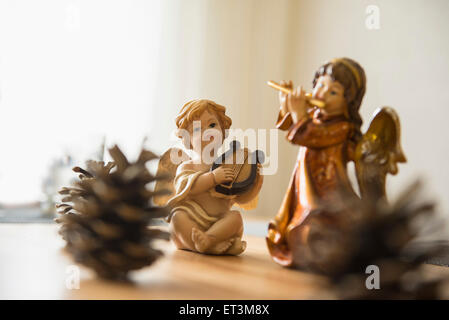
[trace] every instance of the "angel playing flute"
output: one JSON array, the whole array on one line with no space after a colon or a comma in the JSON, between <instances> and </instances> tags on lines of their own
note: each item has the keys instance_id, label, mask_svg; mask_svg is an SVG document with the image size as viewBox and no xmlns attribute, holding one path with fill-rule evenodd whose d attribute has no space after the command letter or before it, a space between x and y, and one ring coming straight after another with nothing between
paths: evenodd
<instances>
[{"instance_id":1,"label":"angel playing flute","mask_svg":"<svg viewBox=\"0 0 449 320\"><path fill-rule=\"evenodd\" d=\"M366 134L361 133L362 120L359 110L366 88L365 72L356 61L346 58L334 59L320 67L314 76L312 94L307 96L302 86L294 89L291 81L270 85L282 91L279 96L281 106L276 127L287 132L287 141L299 146L298 158L286 193L278 213L269 226L267 241L269 251L274 260L281 265L326 273L335 265L339 256L344 250L344 244L340 243L341 236L358 218L358 213L353 210L353 203L365 200L386 201L385 180L387 173L397 174L397 163L406 161L400 145L400 129L399 120L394 110L386 106L377 112ZM347 165L351 160L355 163L360 196L355 193L348 176Z\"/></svg>"},{"instance_id":2,"label":"angel playing flute","mask_svg":"<svg viewBox=\"0 0 449 320\"><path fill-rule=\"evenodd\" d=\"M192 159L183 150L176 148L169 149L160 159L158 169L158 174L166 174L175 178L165 182L158 182L155 191L166 189L171 191L170 195L156 198L155 203L159 205L167 205L170 210L169 219L171 236L177 248L208 254L223 255L239 255L246 249L246 242L242 240L243 230L243 223L240 211L232 209L233 205L238 205L247 209L255 208L258 194L262 185L263 178L257 169L257 175L250 188L241 194L223 194L216 191L216 186L231 182L235 179L236 171L229 167L219 166L211 171L213 162L206 159L215 159L217 150L222 144L233 121L225 114L226 108L210 100L202 99L190 101L184 105L176 119L176 125L178 129L177 136L182 139L185 148L193 152ZM173 161L173 155L180 155L183 161Z\"/></svg>"}]
</instances>

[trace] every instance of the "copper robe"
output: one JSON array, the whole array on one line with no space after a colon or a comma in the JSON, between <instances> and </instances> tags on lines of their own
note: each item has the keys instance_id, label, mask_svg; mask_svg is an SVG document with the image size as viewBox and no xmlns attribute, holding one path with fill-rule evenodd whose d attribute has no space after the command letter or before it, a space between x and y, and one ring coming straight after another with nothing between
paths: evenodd
<instances>
[{"instance_id":1,"label":"copper robe","mask_svg":"<svg viewBox=\"0 0 449 320\"><path fill-rule=\"evenodd\" d=\"M288 132L287 139L292 143L300 146L298 159L285 196L279 211L274 220L270 223L267 241L268 248L271 255L276 262L284 266L308 267L311 262L306 253L311 241L310 236L310 227L312 222L317 222L321 225L329 226L329 230L335 230L341 220L335 218L346 214L345 205L348 201L348 196L357 198L349 180L346 167L348 161L352 160L354 147L350 139L353 128L351 123L341 116L328 118L318 114L314 117L301 120L294 125L290 113L284 115L280 112L277 123L277 128Z\"/></svg>"}]
</instances>

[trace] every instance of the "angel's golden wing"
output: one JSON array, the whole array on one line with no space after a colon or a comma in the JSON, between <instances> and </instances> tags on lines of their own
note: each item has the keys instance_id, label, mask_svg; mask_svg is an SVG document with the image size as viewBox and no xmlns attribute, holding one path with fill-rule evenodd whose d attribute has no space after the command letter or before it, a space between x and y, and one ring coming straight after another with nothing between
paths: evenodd
<instances>
[{"instance_id":1,"label":"angel's golden wing","mask_svg":"<svg viewBox=\"0 0 449 320\"><path fill-rule=\"evenodd\" d=\"M183 162L191 158L181 149L177 148L170 148L161 156L159 160L157 172L157 176L164 176L168 179L161 179L157 180L155 186L154 190L156 194L160 191L164 190L168 190L170 193L155 196L153 200L155 204L161 206L165 206L168 201L174 194L175 190L173 182L178 166Z\"/></svg>"},{"instance_id":2,"label":"angel's golden wing","mask_svg":"<svg viewBox=\"0 0 449 320\"><path fill-rule=\"evenodd\" d=\"M263 182L263 177L259 172L260 169L258 169L257 177L250 191L247 192L242 195L236 197L235 202L235 204L242 208L244 210L252 210L256 208L258 204L259 197L259 193L261 189Z\"/></svg>"},{"instance_id":3,"label":"angel's golden wing","mask_svg":"<svg viewBox=\"0 0 449 320\"><path fill-rule=\"evenodd\" d=\"M386 193L385 189L386 177L388 173L394 175L398 172L397 163L402 162L406 162L406 158L402 150L400 138L400 125L399 118L395 110L389 107L384 107L377 111L366 133L356 147L355 156L355 163L357 178L361 193L362 199L378 200L381 199L386 200Z\"/></svg>"}]
</instances>

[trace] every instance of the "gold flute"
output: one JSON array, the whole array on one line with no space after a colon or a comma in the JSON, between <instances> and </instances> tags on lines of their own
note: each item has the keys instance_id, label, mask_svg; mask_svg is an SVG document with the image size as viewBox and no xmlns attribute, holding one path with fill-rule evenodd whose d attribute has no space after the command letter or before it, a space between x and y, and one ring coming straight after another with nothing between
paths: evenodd
<instances>
[{"instance_id":1,"label":"gold flute","mask_svg":"<svg viewBox=\"0 0 449 320\"><path fill-rule=\"evenodd\" d=\"M321 108L325 107L325 103L323 101L312 98L312 94L310 93L306 93L306 99L309 104L310 102L310 104L318 107ZM275 82L271 80L267 82L268 85L273 88L288 94L292 92L292 90L288 88L286 88Z\"/></svg>"}]
</instances>

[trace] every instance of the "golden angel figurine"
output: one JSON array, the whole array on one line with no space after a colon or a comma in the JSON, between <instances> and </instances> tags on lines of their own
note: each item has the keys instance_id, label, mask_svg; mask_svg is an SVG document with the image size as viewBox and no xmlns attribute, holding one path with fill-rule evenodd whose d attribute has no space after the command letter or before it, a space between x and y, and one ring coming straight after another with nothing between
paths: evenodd
<instances>
[{"instance_id":1,"label":"golden angel figurine","mask_svg":"<svg viewBox=\"0 0 449 320\"><path fill-rule=\"evenodd\" d=\"M190 101L183 106L176 119L177 135L182 141L185 148L193 153L192 158L183 150L176 148L171 148L162 155L158 167L158 174L164 174L175 178L164 182L159 182L155 187L155 191L167 189L171 191L170 195L156 197L155 203L159 205L166 205L171 209L167 220L170 224L171 237L177 248L206 254L225 255L239 255L246 249L246 242L242 240L243 230L243 223L240 211L231 209L235 204L247 209L253 209L257 203L257 196L262 185L263 178L259 173L259 163L250 187L238 194L226 194L218 192L217 186L225 186L234 182L238 173L232 165L222 165L214 166L217 153L233 121L225 114L226 108L210 100L202 99ZM243 163L238 167L242 173Z\"/></svg>"},{"instance_id":2,"label":"golden angel figurine","mask_svg":"<svg viewBox=\"0 0 449 320\"><path fill-rule=\"evenodd\" d=\"M269 226L267 241L269 251L274 260L280 265L327 273L344 251L344 233L359 217L353 204L363 200L386 201L385 188L386 173L397 174L397 163L406 161L400 142L400 126L398 116L392 108L384 107L378 111L365 134L360 131L362 121L359 110L366 88L365 72L356 61L346 58L334 59L320 67L314 76L312 93L307 95L301 87L293 88L292 82L270 83L280 91L280 110L276 127L287 132L287 140L299 147L298 159L286 193L278 213ZM360 196L355 193L348 177L347 166L351 160L355 163Z\"/></svg>"}]
</instances>

